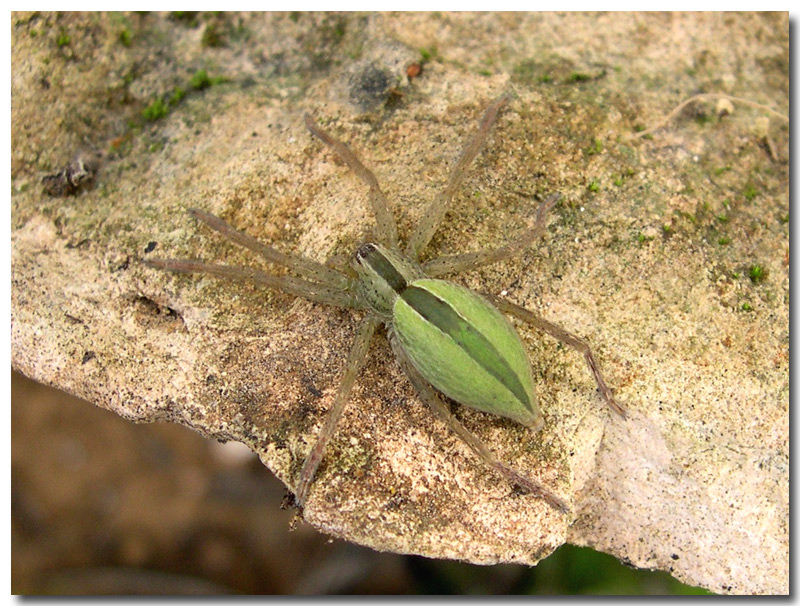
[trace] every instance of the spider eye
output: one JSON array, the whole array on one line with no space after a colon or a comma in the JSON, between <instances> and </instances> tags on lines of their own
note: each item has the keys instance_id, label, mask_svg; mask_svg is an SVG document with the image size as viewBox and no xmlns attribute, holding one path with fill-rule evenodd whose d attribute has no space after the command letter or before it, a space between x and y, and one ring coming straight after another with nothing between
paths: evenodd
<instances>
[{"instance_id":1,"label":"spider eye","mask_svg":"<svg viewBox=\"0 0 800 606\"><path fill-rule=\"evenodd\" d=\"M376 249L376 245L368 243L359 247L356 252L356 256L357 260L361 261L365 259L369 256L373 254Z\"/></svg>"}]
</instances>

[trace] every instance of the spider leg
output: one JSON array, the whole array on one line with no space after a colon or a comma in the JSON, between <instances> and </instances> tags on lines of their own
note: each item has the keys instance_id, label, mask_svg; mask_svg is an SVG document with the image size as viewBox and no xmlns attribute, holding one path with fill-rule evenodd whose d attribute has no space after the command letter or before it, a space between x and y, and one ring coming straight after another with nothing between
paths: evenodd
<instances>
[{"instance_id":1,"label":"spider leg","mask_svg":"<svg viewBox=\"0 0 800 606\"><path fill-rule=\"evenodd\" d=\"M505 93L492 103L486 111L481 121L478 131L463 151L450 177L449 183L443 192L437 196L427 209L425 213L409 239L406 248L406 253L415 260L419 259L420 255L427 245L438 228L451 202L453 196L465 177L466 171L478 154L486 140L489 132L496 120L500 110L511 96Z\"/></svg>"},{"instance_id":2,"label":"spider leg","mask_svg":"<svg viewBox=\"0 0 800 606\"><path fill-rule=\"evenodd\" d=\"M589 368L592 373L600 391L610 407L622 417L626 416L626 409L614 399L613 393L604 380L596 360L589 346L585 341L552 323L538 316L526 309L494 295L484 293L494 304L498 309L528 323L578 351L583 354Z\"/></svg>"},{"instance_id":3,"label":"spider leg","mask_svg":"<svg viewBox=\"0 0 800 606\"><path fill-rule=\"evenodd\" d=\"M511 483L521 488L527 493L533 494L545 500L548 504L565 513L570 512L566 502L551 492L541 484L521 474L501 461L471 432L453 416L448 406L434 389L415 368L395 337L391 334L390 341L393 350L403 370L409 378L417 393L439 419L446 423L451 430L486 464L502 475Z\"/></svg>"},{"instance_id":4,"label":"spider leg","mask_svg":"<svg viewBox=\"0 0 800 606\"><path fill-rule=\"evenodd\" d=\"M306 458L300 473L295 494L296 503L302 507L307 496L311 483L322 460L325 448L331 439L349 398L356 377L365 364L370 342L380 322L377 318L367 317L361 324L348 357L345 372L336 394L334 402L327 414L325 420L314 445Z\"/></svg>"},{"instance_id":5,"label":"spider leg","mask_svg":"<svg viewBox=\"0 0 800 606\"><path fill-rule=\"evenodd\" d=\"M304 122L310 132L333 150L369 188L369 198L376 220L379 243L386 244L396 249L398 245L398 236L396 222L390 210L388 201L372 171L365 167L352 150L348 146L314 124L310 115L304 115Z\"/></svg>"},{"instance_id":6,"label":"spider leg","mask_svg":"<svg viewBox=\"0 0 800 606\"><path fill-rule=\"evenodd\" d=\"M546 213L556 204L561 194L553 194L541 204L538 210L534 227L525 231L514 240L503 246L498 248L472 252L456 255L438 257L423 264L423 270L427 275L432 277L469 270L514 257L530 245L543 234L546 226Z\"/></svg>"},{"instance_id":7,"label":"spider leg","mask_svg":"<svg viewBox=\"0 0 800 606\"><path fill-rule=\"evenodd\" d=\"M357 298L349 292L323 284L314 283L292 276L275 276L251 268L211 264L189 259L149 259L142 262L148 266L177 273L200 273L209 275L219 278L256 284L307 299L313 302L321 303L348 308L360 308L361 306Z\"/></svg>"},{"instance_id":8,"label":"spider leg","mask_svg":"<svg viewBox=\"0 0 800 606\"><path fill-rule=\"evenodd\" d=\"M208 212L193 208L188 210L190 214L228 239L239 245L249 249L263 257L267 261L284 267L305 277L322 283L330 287L342 289L348 288L349 279L340 273L313 260L303 256L283 253L236 229L223 220Z\"/></svg>"},{"instance_id":9,"label":"spider leg","mask_svg":"<svg viewBox=\"0 0 800 606\"><path fill-rule=\"evenodd\" d=\"M352 269L350 258L344 255L337 254L330 257L326 260L325 266L337 272L341 273L354 279L358 277L357 273Z\"/></svg>"}]
</instances>

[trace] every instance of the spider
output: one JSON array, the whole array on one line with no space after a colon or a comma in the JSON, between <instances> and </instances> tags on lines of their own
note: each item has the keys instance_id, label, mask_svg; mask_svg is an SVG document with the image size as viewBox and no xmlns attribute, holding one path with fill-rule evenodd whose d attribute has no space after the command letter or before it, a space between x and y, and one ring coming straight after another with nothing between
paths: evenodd
<instances>
[{"instance_id":1,"label":"spider","mask_svg":"<svg viewBox=\"0 0 800 606\"><path fill-rule=\"evenodd\" d=\"M250 268L211 264L195 260L152 259L144 262L152 267L179 273L202 273L220 278L250 282L316 302L367 312L357 331L338 390L314 444L304 462L294 489L296 506L303 508L326 448L342 416L355 381L366 360L369 343L381 324L385 326L392 351L419 396L478 457L523 492L538 496L563 513L569 511L566 501L498 459L490 449L453 416L443 395L461 404L511 419L537 431L543 426L529 363L519 336L501 311L520 319L582 353L604 399L620 416L626 414L606 384L588 343L521 307L491 294L482 295L438 277L470 270L517 256L544 232L547 212L558 202L558 194L550 196L538 208L534 226L499 248L435 258L421 263L420 258L440 224L471 163L475 160L509 95L504 94L488 106L477 132L463 151L443 192L431 202L403 248L400 244L396 223L388 202L373 172L366 168L350 148L316 125L308 114L303 118L309 131L331 149L369 188L369 199L376 222L375 241L359 246L349 264L322 264L301 255L283 253L260 242L206 211L190 209L191 215L225 237L300 276L276 276Z\"/></svg>"}]
</instances>

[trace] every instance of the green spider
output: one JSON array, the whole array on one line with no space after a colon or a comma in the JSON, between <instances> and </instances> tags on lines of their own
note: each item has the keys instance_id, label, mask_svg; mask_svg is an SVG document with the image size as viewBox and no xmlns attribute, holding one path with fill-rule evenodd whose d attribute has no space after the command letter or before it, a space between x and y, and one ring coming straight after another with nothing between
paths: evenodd
<instances>
[{"instance_id":1,"label":"green spider","mask_svg":"<svg viewBox=\"0 0 800 606\"><path fill-rule=\"evenodd\" d=\"M588 343L519 306L492 295L483 295L436 277L473 269L517 256L545 231L546 213L557 203L558 195L551 196L539 206L534 226L500 248L435 258L420 264L419 258L439 226L467 170L479 152L509 95L503 95L492 103L484 114L477 133L464 149L444 191L433 200L404 247L400 246L395 219L375 176L346 145L315 125L308 115L304 121L310 132L333 150L369 188L369 198L376 221L376 242L361 245L347 267L326 266L301 255L283 253L258 241L205 211L191 209L192 215L220 234L300 276L275 276L250 268L208 264L199 261L155 259L144 262L149 266L180 273L200 273L258 284L315 302L366 311L348 357L342 381L316 441L304 463L294 489L296 505L303 507L327 445L333 436L359 372L365 364L369 344L379 325L384 324L393 353L421 399L486 463L523 491L536 495L563 512L569 511L566 502L538 483L506 465L452 415L441 393L461 404L511 419L537 431L543 424L534 388L531 367L519 336L501 311L521 319L582 353L606 402L620 415L626 414L604 381Z\"/></svg>"}]
</instances>

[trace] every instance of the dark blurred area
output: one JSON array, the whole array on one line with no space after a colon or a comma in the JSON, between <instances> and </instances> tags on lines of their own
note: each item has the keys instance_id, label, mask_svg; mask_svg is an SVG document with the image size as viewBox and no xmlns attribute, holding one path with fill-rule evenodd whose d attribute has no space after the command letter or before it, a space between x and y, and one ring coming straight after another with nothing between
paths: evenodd
<instances>
[{"instance_id":1,"label":"dark blurred area","mask_svg":"<svg viewBox=\"0 0 800 606\"><path fill-rule=\"evenodd\" d=\"M635 570L624 566L612 557L587 549L565 546L534 568L517 565L480 566L378 552L326 537L302 522L291 531L294 512L280 509L286 489L243 445L213 443L184 427L171 424L136 425L92 405L12 372L12 416L11 588L13 594L158 594L162 595L241 594L674 594L706 592L680 584L666 573Z\"/></svg>"}]
</instances>

